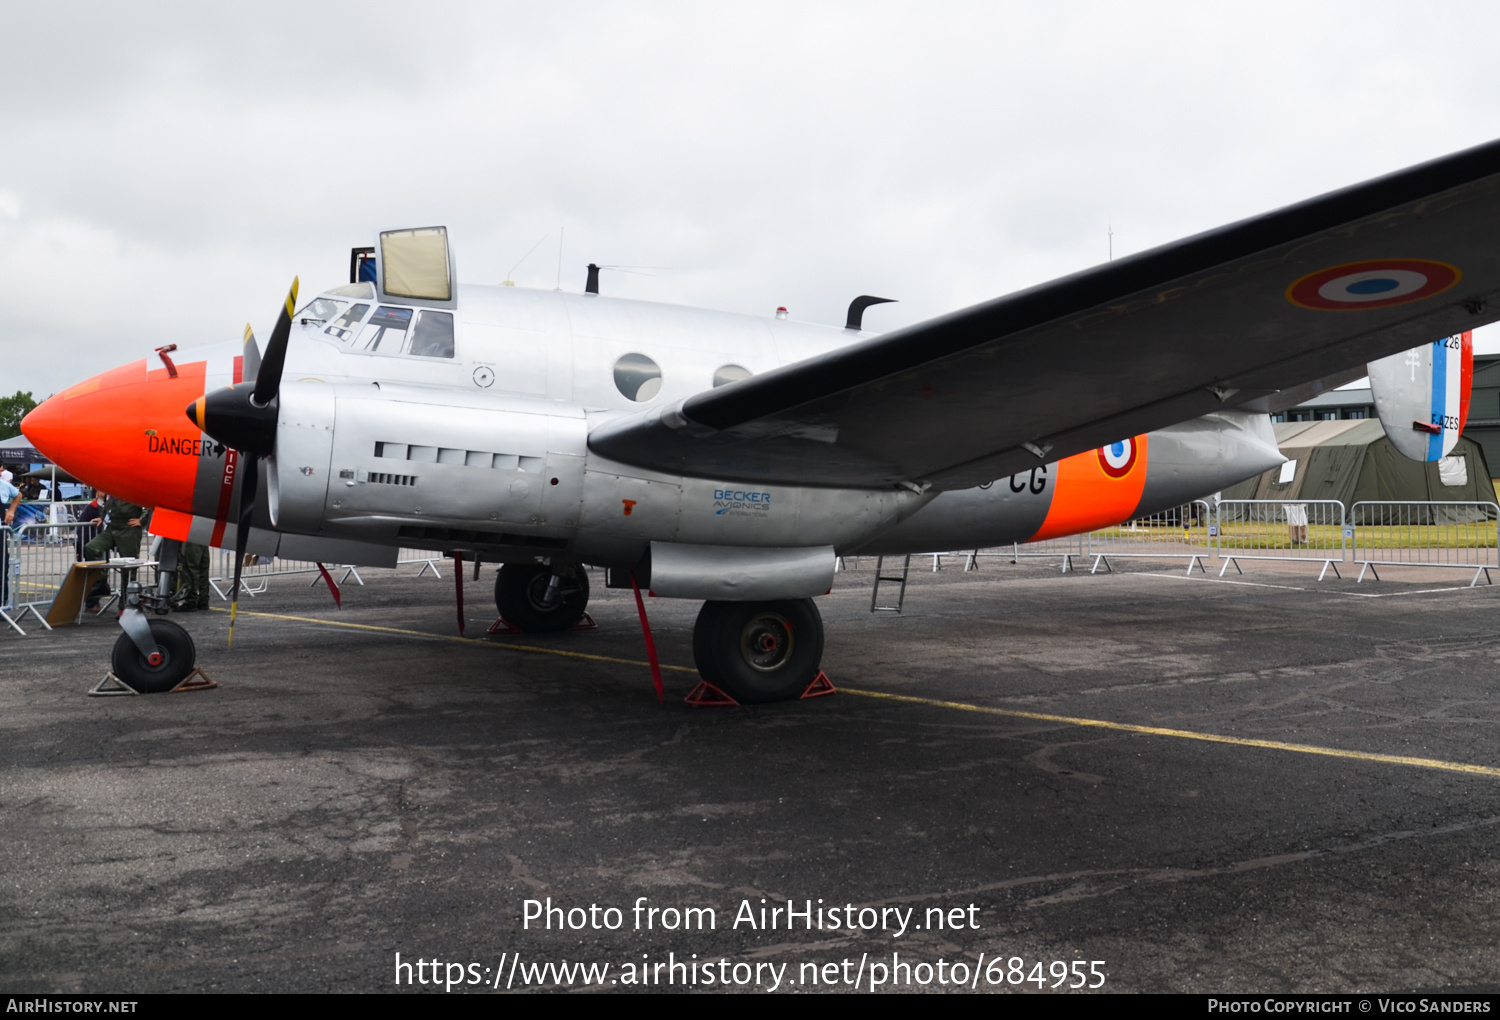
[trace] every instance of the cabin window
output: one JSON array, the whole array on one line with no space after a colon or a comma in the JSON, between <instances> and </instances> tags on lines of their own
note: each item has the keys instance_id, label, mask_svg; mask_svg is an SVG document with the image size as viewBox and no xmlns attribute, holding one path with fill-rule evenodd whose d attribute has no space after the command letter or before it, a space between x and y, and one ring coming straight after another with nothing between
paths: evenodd
<instances>
[{"instance_id":1,"label":"cabin window","mask_svg":"<svg viewBox=\"0 0 1500 1020\"><path fill-rule=\"evenodd\" d=\"M614 380L618 391L628 399L637 402L649 401L660 392L662 373L657 363L644 355L636 353L628 353L619 358L614 367Z\"/></svg>"},{"instance_id":2,"label":"cabin window","mask_svg":"<svg viewBox=\"0 0 1500 1020\"><path fill-rule=\"evenodd\" d=\"M324 330L325 334L329 335L346 342L352 339L360 323L369 311L371 305L362 303L354 305L337 316L332 324Z\"/></svg>"},{"instance_id":3,"label":"cabin window","mask_svg":"<svg viewBox=\"0 0 1500 1020\"><path fill-rule=\"evenodd\" d=\"M726 364L715 371L712 384L716 388L751 377L752 373L744 367L734 364Z\"/></svg>"},{"instance_id":4,"label":"cabin window","mask_svg":"<svg viewBox=\"0 0 1500 1020\"><path fill-rule=\"evenodd\" d=\"M412 336L409 353L415 356L449 358L454 358L454 328L453 315L447 312L424 310L419 314Z\"/></svg>"},{"instance_id":5,"label":"cabin window","mask_svg":"<svg viewBox=\"0 0 1500 1020\"><path fill-rule=\"evenodd\" d=\"M294 316L294 321L306 325L322 325L341 311L346 304L323 297L317 297Z\"/></svg>"},{"instance_id":6,"label":"cabin window","mask_svg":"<svg viewBox=\"0 0 1500 1020\"><path fill-rule=\"evenodd\" d=\"M355 349L395 355L401 351L413 316L413 308L379 306L361 331L355 343Z\"/></svg>"}]
</instances>

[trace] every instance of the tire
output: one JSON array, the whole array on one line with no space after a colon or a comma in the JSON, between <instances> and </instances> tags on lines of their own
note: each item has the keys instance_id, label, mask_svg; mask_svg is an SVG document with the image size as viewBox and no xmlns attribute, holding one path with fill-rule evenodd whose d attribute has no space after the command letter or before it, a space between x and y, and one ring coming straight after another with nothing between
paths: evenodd
<instances>
[{"instance_id":1,"label":"tire","mask_svg":"<svg viewBox=\"0 0 1500 1020\"><path fill-rule=\"evenodd\" d=\"M553 573L553 567L537 564L505 564L498 572L495 591L496 605L501 617L524 632L553 632L569 629L579 621L585 612L590 593L586 571L580 566L566 569L562 576L558 599L550 606L544 603L543 598Z\"/></svg>"},{"instance_id":2,"label":"tire","mask_svg":"<svg viewBox=\"0 0 1500 1020\"><path fill-rule=\"evenodd\" d=\"M695 664L703 677L742 704L758 704L797 699L815 679L820 666L824 635L821 615L812 599L762 602L705 602L694 628L693 649Z\"/></svg>"},{"instance_id":3,"label":"tire","mask_svg":"<svg viewBox=\"0 0 1500 1020\"><path fill-rule=\"evenodd\" d=\"M152 666L126 633L121 633L114 647L112 657L112 672L124 683L143 694L168 692L189 675L195 665L196 651L191 636L181 626L164 619L152 618L148 620L152 636L162 656L162 662Z\"/></svg>"}]
</instances>

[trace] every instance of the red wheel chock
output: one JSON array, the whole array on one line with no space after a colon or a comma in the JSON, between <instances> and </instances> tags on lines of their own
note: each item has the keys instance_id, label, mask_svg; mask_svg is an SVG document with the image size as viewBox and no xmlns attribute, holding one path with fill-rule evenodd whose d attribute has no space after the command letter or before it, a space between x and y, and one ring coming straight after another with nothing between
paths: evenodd
<instances>
[{"instance_id":1,"label":"red wheel chock","mask_svg":"<svg viewBox=\"0 0 1500 1020\"><path fill-rule=\"evenodd\" d=\"M683 699L691 707L736 707L740 704L718 687L706 681L702 681ZM821 669L798 699L803 700L838 693L826 674Z\"/></svg>"},{"instance_id":2,"label":"red wheel chock","mask_svg":"<svg viewBox=\"0 0 1500 1020\"><path fill-rule=\"evenodd\" d=\"M486 633L492 635L520 634L525 632L506 621L503 617L499 617L487 628ZM575 631L581 631L598 629L598 623L585 611L578 622L568 629Z\"/></svg>"},{"instance_id":3,"label":"red wheel chock","mask_svg":"<svg viewBox=\"0 0 1500 1020\"><path fill-rule=\"evenodd\" d=\"M195 667L178 685L171 689L168 693L174 693L187 692L217 688L218 684L214 681L199 667Z\"/></svg>"},{"instance_id":4,"label":"red wheel chock","mask_svg":"<svg viewBox=\"0 0 1500 1020\"><path fill-rule=\"evenodd\" d=\"M736 707L740 704L730 696L714 685L706 681L701 681L684 699L687 704L692 707Z\"/></svg>"},{"instance_id":5,"label":"red wheel chock","mask_svg":"<svg viewBox=\"0 0 1500 1020\"><path fill-rule=\"evenodd\" d=\"M825 672L821 670L798 699L803 700L838 693Z\"/></svg>"}]
</instances>

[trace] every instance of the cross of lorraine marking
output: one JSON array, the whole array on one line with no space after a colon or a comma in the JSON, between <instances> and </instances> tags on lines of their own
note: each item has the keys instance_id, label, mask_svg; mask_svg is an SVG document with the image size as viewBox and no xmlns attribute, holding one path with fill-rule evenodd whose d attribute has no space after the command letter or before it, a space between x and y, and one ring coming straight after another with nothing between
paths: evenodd
<instances>
[{"instance_id":1,"label":"cross of lorraine marking","mask_svg":"<svg viewBox=\"0 0 1500 1020\"><path fill-rule=\"evenodd\" d=\"M1422 360L1418 350L1414 349L1409 352L1405 362L1406 365L1410 366L1411 372L1411 381L1415 382L1415 373L1417 368L1421 366Z\"/></svg>"}]
</instances>

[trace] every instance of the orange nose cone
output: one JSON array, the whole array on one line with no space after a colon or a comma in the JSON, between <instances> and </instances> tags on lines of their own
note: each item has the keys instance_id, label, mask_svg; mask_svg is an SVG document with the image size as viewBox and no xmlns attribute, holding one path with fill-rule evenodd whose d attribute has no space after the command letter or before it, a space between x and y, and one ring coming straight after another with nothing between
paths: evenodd
<instances>
[{"instance_id":1,"label":"orange nose cone","mask_svg":"<svg viewBox=\"0 0 1500 1020\"><path fill-rule=\"evenodd\" d=\"M46 456L91 486L149 507L163 506L190 512L199 456L203 446L201 432L182 414L183 405L204 394L206 362L179 365L175 379L164 369L150 370L145 359L100 374L46 400L23 419L22 432Z\"/></svg>"}]
</instances>

